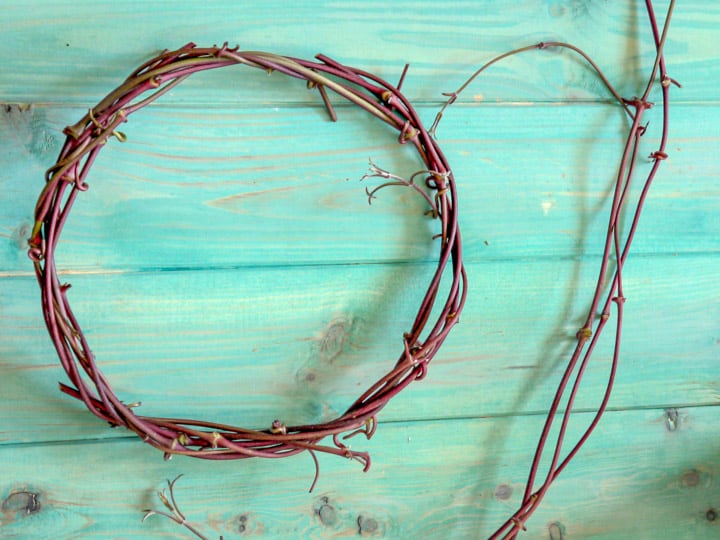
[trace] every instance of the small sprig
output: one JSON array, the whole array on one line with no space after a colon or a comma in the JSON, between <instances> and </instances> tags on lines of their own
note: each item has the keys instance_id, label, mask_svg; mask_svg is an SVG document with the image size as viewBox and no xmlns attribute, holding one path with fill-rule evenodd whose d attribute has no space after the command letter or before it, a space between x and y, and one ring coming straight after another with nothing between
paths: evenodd
<instances>
[{"instance_id":1,"label":"small sprig","mask_svg":"<svg viewBox=\"0 0 720 540\"><path fill-rule=\"evenodd\" d=\"M174 493L174 489L176 482L184 475L180 474L173 481L167 480L167 488L157 492L158 497L169 512L150 509L145 509L142 523L149 517L153 515L163 516L173 521L186 529L196 537L201 540L207 540L209 539L193 526L187 522L186 518L176 501ZM219 540L223 540L222 535Z\"/></svg>"},{"instance_id":2,"label":"small sprig","mask_svg":"<svg viewBox=\"0 0 720 540\"><path fill-rule=\"evenodd\" d=\"M445 182L448 178L449 174L435 171L425 170L421 170L416 172L408 179L392 173L380 167L371 159L369 159L369 172L361 177L361 181L371 178L380 178L388 180L370 190L367 186L365 190L368 199L368 203L372 205L372 200L376 198L375 194L382 189L391 186L401 186L410 187L422 195L430 207L430 210L426 213L434 218L439 218L439 211L436 203L426 190L415 183L415 179L419 176L426 175L426 186L431 189L437 189L438 185L437 179L440 178Z\"/></svg>"}]
</instances>

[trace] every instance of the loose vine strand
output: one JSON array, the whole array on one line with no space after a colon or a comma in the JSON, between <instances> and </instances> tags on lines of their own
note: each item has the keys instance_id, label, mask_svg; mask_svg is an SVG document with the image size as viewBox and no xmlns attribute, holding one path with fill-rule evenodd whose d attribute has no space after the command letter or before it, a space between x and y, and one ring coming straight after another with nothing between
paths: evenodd
<instances>
[{"instance_id":1,"label":"loose vine strand","mask_svg":"<svg viewBox=\"0 0 720 540\"><path fill-rule=\"evenodd\" d=\"M616 101L622 106L632 121L617 174L608 226L599 275L586 321L577 334L577 342L552 402L535 453L526 484L522 505L490 538L514 539L539 505L554 480L575 456L588 439L598 424L607 406L613 387L619 361L625 298L623 289L622 272L649 189L661 161L667 158L666 148L668 127L669 85L682 86L667 75L663 51L675 2L671 0L661 35L658 29L651 0L644 0L656 48L654 65L641 98L623 99L600 68L586 52L571 44L553 41L517 48L497 56L481 66L454 92L442 94L449 97L437 114L429 132L434 136L445 111L474 80L488 68L502 60L521 53L555 47L566 48L581 56L592 68ZM612 304L615 304L617 317L612 358L607 384L598 410L587 428L564 459L559 461L568 423L582 378L603 330L610 318ZM644 112L654 105L647 101L659 69L663 98L663 124L660 148L649 156L655 161L645 181L632 215L632 222L623 242L620 229L620 217L628 204L629 188L637 160L641 135L645 135L646 127L639 124ZM572 379L575 374L567 400L547 475L540 488L534 490L534 483L550 432L564 394ZM602 308L598 314L612 255L615 261L614 274ZM593 328L599 316L597 327Z\"/></svg>"},{"instance_id":2,"label":"loose vine strand","mask_svg":"<svg viewBox=\"0 0 720 540\"><path fill-rule=\"evenodd\" d=\"M585 51L569 43L553 41L548 41L522 47L506 52L495 57L483 65L472 74L456 91L441 94L449 98L443 105L441 109L438 113L429 131L435 137L437 128L447 108L453 104L464 90L482 73L488 68L504 59L524 52L554 48L565 48L574 52L579 55L590 65L617 102L622 106L630 118L633 118L633 113L624 100L610 82L596 63Z\"/></svg>"},{"instance_id":3,"label":"loose vine strand","mask_svg":"<svg viewBox=\"0 0 720 540\"><path fill-rule=\"evenodd\" d=\"M671 83L681 86L667 75L664 58L664 48L675 1L670 0L661 37L656 22L652 0L644 0L656 50L654 66L642 97L622 101L634 109L633 119L618 169L601 267L591 306L585 323L578 333L576 346L561 380L546 419L529 473L521 506L490 538L514 539L520 531L525 529L524 524L537 509L552 483L584 445L598 424L607 406L613 387L619 361L625 299L623 287L622 272L635 234L648 192L661 162L668 157L666 151L668 129L669 87ZM597 411L589 425L563 460L560 460L566 430L581 380L600 336L611 316L611 307L614 303L616 310L615 333L611 364L605 391ZM645 180L633 212L632 222L623 242L619 222L622 211L628 204L628 192L638 156L640 138L646 133L646 127L640 124L644 112L654 105L647 100L659 68L663 107L662 134L659 149L650 154L653 164ZM534 490L534 483L546 443L562 397L576 367L578 368L563 414L559 431L546 477L540 488ZM606 286L605 280L610 264L611 252L615 259L615 270L599 315L599 321L593 334L593 326L598 315L597 309Z\"/></svg>"}]
</instances>

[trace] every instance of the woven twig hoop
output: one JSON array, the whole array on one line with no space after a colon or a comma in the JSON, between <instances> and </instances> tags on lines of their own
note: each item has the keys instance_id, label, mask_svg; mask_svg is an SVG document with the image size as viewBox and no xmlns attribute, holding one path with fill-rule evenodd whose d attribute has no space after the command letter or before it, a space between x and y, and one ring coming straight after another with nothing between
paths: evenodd
<instances>
[{"instance_id":1,"label":"woven twig hoop","mask_svg":"<svg viewBox=\"0 0 720 540\"><path fill-rule=\"evenodd\" d=\"M60 384L61 391L83 401L91 412L114 426L125 426L148 443L162 450L167 458L176 453L206 459L234 459L254 457L285 457L308 450L317 464L315 451L326 452L361 461L367 470L371 462L368 453L349 449L341 440L363 432L368 439L374 434L378 412L408 384L425 376L428 365L457 321L465 301L466 281L457 216L457 196L453 174L439 146L424 127L411 104L398 88L367 72L343 65L319 54L312 62L264 52L243 52L229 46L202 48L189 44L175 51L166 51L139 67L120 85L76 123L63 130L67 137L56 163L47 172L45 186L37 202L30 251L41 290L43 312L51 338L71 384ZM388 373L372 385L339 417L323 424L287 426L276 420L268 429L256 430L201 420L151 417L136 414L133 405L122 402L103 374L70 307L67 296L68 285L59 281L53 253L75 198L89 187L85 180L96 157L110 137L125 140L118 128L134 113L195 72L241 64L306 80L308 88L317 88L332 119L337 119L326 89L359 106L396 130L400 144L413 144L427 168L406 181L371 164L370 175L384 179L384 185L406 185L422 193L440 224L438 266L412 325L402 337L399 357ZM453 275L443 306L434 308L439 293L441 278L446 271ZM438 315L429 330L425 330L432 312ZM414 184L417 176L424 176L425 187ZM319 444L330 435L334 445Z\"/></svg>"}]
</instances>

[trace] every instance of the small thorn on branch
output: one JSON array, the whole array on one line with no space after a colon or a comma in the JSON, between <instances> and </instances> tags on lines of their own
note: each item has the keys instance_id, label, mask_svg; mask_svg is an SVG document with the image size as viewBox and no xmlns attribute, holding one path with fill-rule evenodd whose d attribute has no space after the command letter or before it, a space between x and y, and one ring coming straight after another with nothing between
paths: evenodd
<instances>
[{"instance_id":1,"label":"small thorn on branch","mask_svg":"<svg viewBox=\"0 0 720 540\"><path fill-rule=\"evenodd\" d=\"M401 74L399 81L397 85L397 90L400 91L406 75L409 68L409 63L406 63Z\"/></svg>"},{"instance_id":2,"label":"small thorn on branch","mask_svg":"<svg viewBox=\"0 0 720 540\"><path fill-rule=\"evenodd\" d=\"M337 121L337 115L328 96L324 86L325 85L316 85L324 104L332 121L335 122Z\"/></svg>"},{"instance_id":3,"label":"small thorn on branch","mask_svg":"<svg viewBox=\"0 0 720 540\"><path fill-rule=\"evenodd\" d=\"M583 327L577 332L576 337L579 340L586 340L593 336L591 335L593 334L592 329L587 327Z\"/></svg>"},{"instance_id":4,"label":"small thorn on branch","mask_svg":"<svg viewBox=\"0 0 720 540\"><path fill-rule=\"evenodd\" d=\"M672 84L678 88L682 88L682 85L676 80L670 77L666 77L662 80L661 85L664 87L668 87Z\"/></svg>"},{"instance_id":5,"label":"small thorn on branch","mask_svg":"<svg viewBox=\"0 0 720 540\"><path fill-rule=\"evenodd\" d=\"M664 160L668 158L669 157L667 153L662 151L657 151L655 152L654 152L649 155L649 159L652 159L658 161Z\"/></svg>"}]
</instances>

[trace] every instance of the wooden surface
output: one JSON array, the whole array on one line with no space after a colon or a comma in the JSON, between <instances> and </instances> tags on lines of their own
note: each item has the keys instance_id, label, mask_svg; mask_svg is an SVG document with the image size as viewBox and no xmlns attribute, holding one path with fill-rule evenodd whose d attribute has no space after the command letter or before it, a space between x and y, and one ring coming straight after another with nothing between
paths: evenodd
<instances>
[{"instance_id":1,"label":"wooden surface","mask_svg":"<svg viewBox=\"0 0 720 540\"><path fill-rule=\"evenodd\" d=\"M79 118L137 66L159 50L186 44L240 43L241 47L309 58L320 52L396 81L405 63L411 63L404 90L429 125L441 103L441 92L454 90L482 62L511 48L553 38L574 43L590 53L625 97L640 94L654 57L644 9L638 2L523 1L501 6L496 2L253 3L139 2L5 2L0 13L0 102L0 538L186 538L179 526L155 516L141 524L142 509L161 507L154 492L181 473L176 495L188 518L210 537L484 539L516 509L545 413L592 293L608 211L606 197L628 125L591 73L569 54L544 51L509 59L481 77L446 115L437 133L456 177L470 287L466 311L422 381L410 386L383 411L375 438L354 443L373 455L371 471L335 457L322 456L320 481L312 494L313 464L308 455L283 460L210 463L178 458L169 461L125 431L112 430L56 389L64 377L42 321L38 290L26 250L34 203L63 140L61 129ZM73 211L57 256L76 313L102 368L124 401L141 400L143 413L216 419L265 429L275 417L289 423L331 419L393 363L433 270L435 227L418 196L400 189L382 191L369 207L360 180L371 160L398 174L411 175L421 164L385 127L360 111L338 105L339 123L329 123L316 95L297 82L239 67L194 76L123 126L129 141L104 148ZM670 155L653 186L631 258L625 267L626 323L619 374L609 410L589 443L557 481L521 539L708 539L720 537L720 277L719 99L720 9L715 2L678 1L667 47L668 73L685 86L672 94ZM602 341L581 390L570 434L586 426L603 394L611 342ZM643 156L657 146L660 111L651 109ZM657 2L661 20L668 2Z\"/></svg>"}]
</instances>

